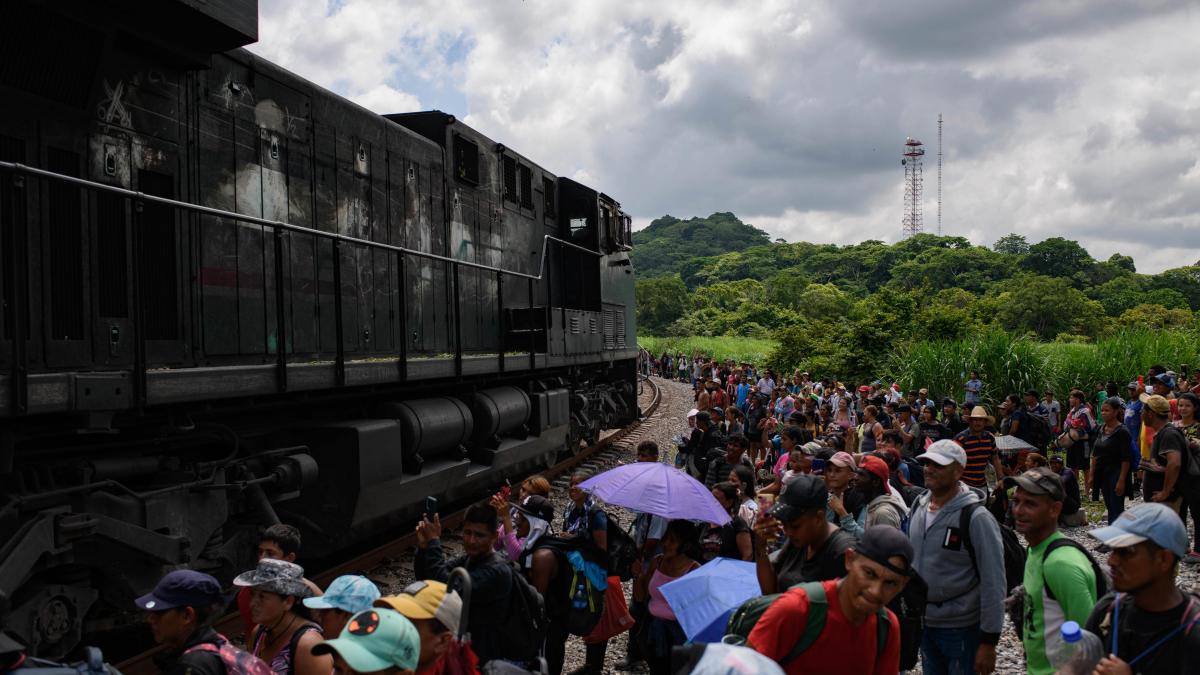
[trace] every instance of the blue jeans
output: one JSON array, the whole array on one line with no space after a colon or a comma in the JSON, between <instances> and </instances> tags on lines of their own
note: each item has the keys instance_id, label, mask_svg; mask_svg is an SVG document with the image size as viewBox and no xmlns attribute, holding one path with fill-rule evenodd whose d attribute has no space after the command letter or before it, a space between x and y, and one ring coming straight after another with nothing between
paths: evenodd
<instances>
[{"instance_id":1,"label":"blue jeans","mask_svg":"<svg viewBox=\"0 0 1200 675\"><path fill-rule=\"evenodd\" d=\"M975 671L975 660L979 642L979 626L962 628L943 628L925 627L921 646L922 672L926 675L972 675Z\"/></svg>"},{"instance_id":2,"label":"blue jeans","mask_svg":"<svg viewBox=\"0 0 1200 675\"><path fill-rule=\"evenodd\" d=\"M1104 474L1099 482L1099 487L1105 503L1108 517L1108 525L1114 523L1118 517L1122 514L1125 509L1125 497L1116 495L1116 488L1120 475L1119 470L1115 470L1109 469L1107 474Z\"/></svg>"}]
</instances>

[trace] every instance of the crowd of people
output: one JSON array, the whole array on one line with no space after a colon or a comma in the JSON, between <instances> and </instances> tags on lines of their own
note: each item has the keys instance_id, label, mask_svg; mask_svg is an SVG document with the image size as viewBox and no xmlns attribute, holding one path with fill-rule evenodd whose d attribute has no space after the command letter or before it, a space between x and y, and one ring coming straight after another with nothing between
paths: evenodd
<instances>
[{"instance_id":1,"label":"crowd of people","mask_svg":"<svg viewBox=\"0 0 1200 675\"><path fill-rule=\"evenodd\" d=\"M994 672L1006 610L1022 638L1024 668L1036 675L1054 673L1069 621L1099 636L1106 654L1092 670L1099 675L1200 672L1200 597L1177 587L1179 565L1200 560L1184 523L1200 514L1200 386L1157 365L1129 383L1125 399L1110 384L1092 395L1073 389L1061 405L1053 392L1032 390L1004 397L995 418L987 409L982 380L973 372L958 392L932 392L872 382L854 386L797 372L785 381L754 365L671 359L653 359L653 370L693 383L695 404L676 448L661 449L651 440L637 445L637 462L671 462L708 488L729 522L717 524L637 512L626 528L585 490L586 471L571 475L567 511L556 513L547 479L537 475L466 510L461 529L462 554L452 556L443 544L440 516L428 513L416 527L415 583L387 597L365 576L342 576L322 590L306 578L299 563L300 535L291 525L273 525L262 534L256 567L232 578L246 638L236 644L211 626L231 600L219 580L199 571L173 570L136 603L161 646L159 668L170 675L317 675L506 672L563 672L568 639L583 640L586 662L571 675L602 673L610 639L628 631L619 671L895 674L919 664L925 674ZM735 609L722 642L692 645L662 587L721 557L745 562L761 593ZM1102 501L1106 524L1087 532L1109 550L1108 569L1059 528L1085 525L1087 500ZM622 591L622 578L633 581L629 598Z\"/></svg>"},{"instance_id":2,"label":"crowd of people","mask_svg":"<svg viewBox=\"0 0 1200 675\"><path fill-rule=\"evenodd\" d=\"M875 654L888 664L850 664L850 650L830 636L831 650L819 667L809 660L821 652L819 638L803 659L784 663L786 672L894 672L920 661L923 673L992 673L1006 608L1022 636L1024 666L1029 673L1055 673L1050 654L1062 647L1061 626L1073 620L1101 637L1110 654L1095 667L1098 673L1178 673L1200 668L1193 653L1200 640L1200 599L1176 588L1178 565L1199 562L1200 516L1200 370L1174 372L1157 365L1130 380L1122 393L1114 383L1062 392L1031 390L1004 394L992 416L980 374L971 370L958 391L938 392L875 381L847 385L833 378L817 379L802 371L782 375L751 365L665 355L646 359L651 372L693 385L695 406L689 413L689 433L679 441L673 462L707 485L740 523L722 526L730 535L749 529L750 552L730 546L722 555L756 561L761 592L801 596L803 584L854 577L850 566L867 534L885 528L903 533L911 549L898 554L897 569L912 572L906 589L866 596L891 609L900 626L900 650ZM1059 528L1087 525L1086 501L1102 502L1104 527L1088 532L1111 550L1107 571ZM1156 619L1144 630L1120 618L1123 605ZM776 659L781 646L753 633L749 645ZM875 629L863 623L854 639L868 645ZM1185 526L1190 514L1195 536L1190 541ZM803 612L804 598L789 600ZM785 623L800 631L803 621Z\"/></svg>"}]
</instances>

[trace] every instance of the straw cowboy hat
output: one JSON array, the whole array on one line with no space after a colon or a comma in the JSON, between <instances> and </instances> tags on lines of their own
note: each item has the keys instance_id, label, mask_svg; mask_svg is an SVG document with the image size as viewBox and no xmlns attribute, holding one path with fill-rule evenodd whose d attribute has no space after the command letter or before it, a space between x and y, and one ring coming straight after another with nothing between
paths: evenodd
<instances>
[{"instance_id":1,"label":"straw cowboy hat","mask_svg":"<svg viewBox=\"0 0 1200 675\"><path fill-rule=\"evenodd\" d=\"M995 421L994 417L988 415L986 409L981 406L975 406L972 410L970 414L965 417L968 419L986 419L989 425L994 425Z\"/></svg>"}]
</instances>

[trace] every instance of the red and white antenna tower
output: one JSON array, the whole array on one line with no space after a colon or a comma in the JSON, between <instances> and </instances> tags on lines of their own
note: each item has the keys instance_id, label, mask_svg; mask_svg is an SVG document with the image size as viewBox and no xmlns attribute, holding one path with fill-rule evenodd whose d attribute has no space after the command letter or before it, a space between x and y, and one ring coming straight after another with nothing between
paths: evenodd
<instances>
[{"instance_id":1,"label":"red and white antenna tower","mask_svg":"<svg viewBox=\"0 0 1200 675\"><path fill-rule=\"evenodd\" d=\"M923 163L924 149L921 141L908 137L905 143L902 164L905 168L905 190L904 195L905 209L902 224L902 236L906 238L923 231L922 202L923 180Z\"/></svg>"},{"instance_id":2,"label":"red and white antenna tower","mask_svg":"<svg viewBox=\"0 0 1200 675\"><path fill-rule=\"evenodd\" d=\"M939 112L938 121L938 174L937 178L938 182L937 189L938 210L937 217L937 232L938 236L942 236L942 178L943 156L942 149L943 127L943 121L942 116Z\"/></svg>"}]
</instances>

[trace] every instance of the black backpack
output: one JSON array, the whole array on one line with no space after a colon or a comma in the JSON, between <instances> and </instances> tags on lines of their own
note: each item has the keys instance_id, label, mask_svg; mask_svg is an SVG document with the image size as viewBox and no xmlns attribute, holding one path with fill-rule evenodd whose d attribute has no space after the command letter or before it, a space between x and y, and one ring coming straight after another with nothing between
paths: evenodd
<instances>
[{"instance_id":1,"label":"black backpack","mask_svg":"<svg viewBox=\"0 0 1200 675\"><path fill-rule=\"evenodd\" d=\"M1051 440L1051 431L1047 419L1034 413L1027 413L1017 436L1027 442L1040 452L1044 450Z\"/></svg>"},{"instance_id":2,"label":"black backpack","mask_svg":"<svg viewBox=\"0 0 1200 675\"><path fill-rule=\"evenodd\" d=\"M907 506L911 508L916 501L927 491L925 488L912 485L898 485L897 489L901 497Z\"/></svg>"},{"instance_id":3,"label":"black backpack","mask_svg":"<svg viewBox=\"0 0 1200 675\"><path fill-rule=\"evenodd\" d=\"M638 551L633 537L624 529L620 525L619 521L612 513L606 512L607 520L607 551L609 559L608 572L609 576L618 576L623 582L633 579L632 568L633 562L638 556Z\"/></svg>"},{"instance_id":4,"label":"black backpack","mask_svg":"<svg viewBox=\"0 0 1200 675\"><path fill-rule=\"evenodd\" d=\"M507 616L498 624L497 628L501 635L500 643L504 657L511 660L532 661L539 656L546 634L548 624L544 598L525 577L516 564L510 562L513 590L510 600Z\"/></svg>"},{"instance_id":5,"label":"black backpack","mask_svg":"<svg viewBox=\"0 0 1200 675\"><path fill-rule=\"evenodd\" d=\"M1015 530L997 521L1002 540L1005 575L1005 588L1006 594L1011 593L1015 588L1023 583L1024 569L1027 556L1027 551L1021 543ZM978 567L975 549L970 534L970 524L973 513L977 509L982 508L982 503L974 502L962 508L960 512L960 521L959 526L964 546L968 552L975 572L978 577ZM985 513L994 519L996 517L984 508Z\"/></svg>"},{"instance_id":6,"label":"black backpack","mask_svg":"<svg viewBox=\"0 0 1200 675\"><path fill-rule=\"evenodd\" d=\"M904 590L899 593L888 606L897 617L900 628L900 668L902 672L913 669L918 661L924 626L928 589L926 582L918 575L914 575L905 586Z\"/></svg>"},{"instance_id":7,"label":"black backpack","mask_svg":"<svg viewBox=\"0 0 1200 675\"><path fill-rule=\"evenodd\" d=\"M923 468L919 462L913 458L909 457L905 457L900 460L908 467L908 479L909 483L917 487L924 488L925 486L923 472Z\"/></svg>"}]
</instances>

